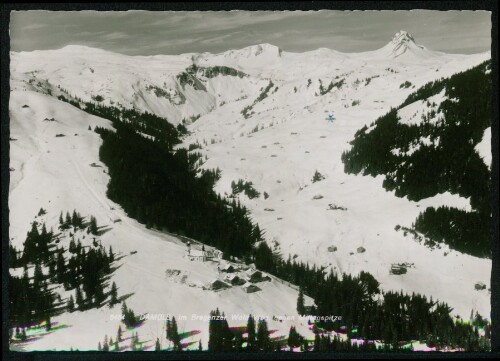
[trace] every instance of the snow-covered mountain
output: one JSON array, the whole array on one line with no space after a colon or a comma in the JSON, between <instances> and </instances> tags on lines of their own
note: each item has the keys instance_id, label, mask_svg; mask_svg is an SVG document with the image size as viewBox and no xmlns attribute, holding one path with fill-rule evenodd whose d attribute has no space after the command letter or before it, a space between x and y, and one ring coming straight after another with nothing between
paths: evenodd
<instances>
[{"instance_id":1,"label":"snow-covered mountain","mask_svg":"<svg viewBox=\"0 0 500 361\"><path fill-rule=\"evenodd\" d=\"M126 303L138 312L184 314L190 317L180 324L184 332L194 331L185 341L197 347L200 338L206 347L208 327L206 322L190 320L191 314L207 314L217 307L227 313L246 314L295 315L298 290L275 279L262 285L262 292L247 295L241 287L215 293L201 288L219 276L216 265L188 260L185 243L175 237L150 230L127 216L120 206L106 198L106 189L109 178L106 167L99 161L100 135L88 130L89 126L111 127L109 121L90 115L57 99L70 96L111 106L136 109L164 117L174 124L184 123L190 132L179 147L197 144L205 160L202 169L220 168L222 174L215 191L226 196L232 195L231 183L241 179L252 183L261 196L250 199L243 192L237 196L265 232L266 241L286 258L290 256L340 273L370 272L381 284L381 289L420 293L448 303L456 314L468 319L472 309L489 318L491 297L487 290L476 291L473 286L479 281L490 287L491 260L474 257L445 248L431 249L394 229L396 225L410 226L424 207L446 205L470 210L470 200L448 192L415 202L383 190L381 177L358 176L344 173L341 156L358 130L402 103L411 93L428 82L465 70L490 58L490 52L472 55L452 55L430 50L416 43L410 34L401 31L383 48L370 52L347 54L325 48L303 53L289 53L267 43L217 54L208 53L133 57L81 46L70 46L57 50L11 53L11 184L9 195L11 244L20 247L33 219L42 206L47 212L44 220L55 228L60 211L77 209L84 214L94 215L99 223L110 226L111 230L101 236L101 242L126 256L113 276L122 294L134 293ZM115 335L118 323L108 315L119 310L114 308L62 314L57 322L71 325L71 332L63 329L30 344L26 349L94 349L104 334ZM153 347L155 339L163 334L164 321L148 321L139 333ZM420 105L411 104L399 111L404 121L411 122ZM414 264L405 275L390 274L391 264ZM269 322L278 335L286 335L291 322ZM166 278L165 269L179 270L185 277L183 282ZM305 321L296 324L301 334L313 337ZM487 162L489 143L483 140L480 146ZM329 112L334 112L336 119L331 125L324 119ZM246 319L229 322L231 326L245 325ZM312 181L317 170L324 179Z\"/></svg>"},{"instance_id":2,"label":"snow-covered mountain","mask_svg":"<svg viewBox=\"0 0 500 361\"><path fill-rule=\"evenodd\" d=\"M410 60L419 61L435 58L436 57L445 55L444 53L436 51L430 50L423 46L416 43L412 35L405 31L399 31L388 44L372 53L373 56L382 59L394 59L398 58L403 59L406 61Z\"/></svg>"}]
</instances>

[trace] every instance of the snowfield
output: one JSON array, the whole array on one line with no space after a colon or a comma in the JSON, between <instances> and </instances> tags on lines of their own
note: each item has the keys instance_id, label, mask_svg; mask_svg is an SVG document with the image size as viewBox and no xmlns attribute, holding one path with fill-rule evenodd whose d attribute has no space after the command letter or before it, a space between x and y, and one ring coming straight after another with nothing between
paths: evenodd
<instances>
[{"instance_id":1,"label":"snowfield","mask_svg":"<svg viewBox=\"0 0 500 361\"><path fill-rule=\"evenodd\" d=\"M484 161L487 166L491 168L492 157L491 148L492 137L491 134L491 127L488 127L484 132L483 137L480 143L478 143L475 149L479 154Z\"/></svg>"},{"instance_id":2,"label":"snowfield","mask_svg":"<svg viewBox=\"0 0 500 361\"><path fill-rule=\"evenodd\" d=\"M271 247L276 245L284 257L297 255L297 259L342 273L370 272L381 284L381 289L420 293L453 306L453 314L468 319L473 310L490 319L490 292L473 290L475 283L482 282L490 287L491 260L469 256L446 248L430 249L394 227L409 226L426 207L444 205L470 210L470 201L455 194L445 193L417 202L398 197L382 188L383 177L345 175L341 157L358 130L402 103L409 94L428 82L465 70L490 58L490 53L470 55L450 55L429 50L417 45L402 32L383 48L372 52L344 54L326 48L299 54L285 52L268 43L214 55L209 53L140 57L132 57L79 46L69 46L59 50L11 53L10 148L11 183L9 193L10 223L10 242L20 247L40 207L47 209L46 224L57 228L59 213L75 209L85 216L95 215L99 225L107 225L111 229L101 237L103 245L124 256L113 276L119 295L131 295L126 304L137 313L176 315L180 333L189 332L182 342L197 350L199 339L207 349L208 321L190 320L193 314L206 316L217 307L226 314L298 316L296 310L298 290L275 279L257 284L263 290L249 295L240 286L218 292L203 290L202 286L219 277L216 262L190 261L186 256L186 246L181 239L150 230L127 216L120 207L106 198L107 169L99 160L100 136L87 128L112 127L109 121L88 114L54 97L64 91L88 101L100 94L104 104L131 107L163 116L176 125L185 118L190 134L181 146L199 143L205 161L203 168L221 168L222 176L216 185L216 191L223 195L231 195L231 182L241 179L252 182L261 197L250 199L242 193L237 197L250 209L252 219L258 223ZM52 320L67 326L28 345L25 350L95 350L106 334L114 339L120 322L110 318L121 311L118 304L114 309L104 308L64 314ZM207 92L186 85L184 90L175 77L194 62L200 67L227 66L249 75L244 77L222 75L202 80ZM165 320L148 320L138 330L140 339L153 349L157 336L165 349ZM273 337L288 335L290 324L296 324L298 333L314 339L306 321L267 321ZM421 122L421 114L429 112L426 105L416 102L399 111L401 122ZM491 163L490 129L477 148L487 165ZM414 263L405 275L391 275L389 271L392 263ZM153 86L178 96L171 99L154 94ZM181 280L166 277L166 269L181 270ZM273 85L263 100L255 102L271 80ZM228 318L229 326L244 326L247 321ZM334 111L336 120L329 124L325 119L329 111ZM341 81L340 85L321 95L321 89ZM247 118L240 112L249 105L254 113ZM325 177L320 182L311 181L316 170ZM438 105L445 97L441 94L433 99ZM411 88L400 87L406 80L412 83ZM328 250L331 245L338 248L333 253Z\"/></svg>"}]
</instances>

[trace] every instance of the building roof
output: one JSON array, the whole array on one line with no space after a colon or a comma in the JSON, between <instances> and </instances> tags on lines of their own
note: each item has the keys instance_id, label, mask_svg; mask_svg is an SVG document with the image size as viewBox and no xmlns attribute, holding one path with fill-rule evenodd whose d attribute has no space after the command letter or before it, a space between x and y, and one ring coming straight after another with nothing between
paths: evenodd
<instances>
[{"instance_id":1,"label":"building roof","mask_svg":"<svg viewBox=\"0 0 500 361\"><path fill-rule=\"evenodd\" d=\"M254 292L259 291L262 289L257 286L252 284L245 286L243 286L243 289L247 292Z\"/></svg>"},{"instance_id":2,"label":"building roof","mask_svg":"<svg viewBox=\"0 0 500 361\"><path fill-rule=\"evenodd\" d=\"M233 270L236 268L232 265L227 263L227 264L224 265L219 269L224 270L228 270L233 269Z\"/></svg>"},{"instance_id":3,"label":"building roof","mask_svg":"<svg viewBox=\"0 0 500 361\"><path fill-rule=\"evenodd\" d=\"M251 269L246 272L246 274L249 276L261 276L263 275L261 271L253 269Z\"/></svg>"},{"instance_id":4,"label":"building roof","mask_svg":"<svg viewBox=\"0 0 500 361\"><path fill-rule=\"evenodd\" d=\"M205 251L199 250L193 250L191 249L188 254L193 257L207 257L207 253Z\"/></svg>"},{"instance_id":5,"label":"building roof","mask_svg":"<svg viewBox=\"0 0 500 361\"><path fill-rule=\"evenodd\" d=\"M231 287L231 285L221 280L217 279L210 281L210 286L213 287L215 286L229 288Z\"/></svg>"}]
</instances>

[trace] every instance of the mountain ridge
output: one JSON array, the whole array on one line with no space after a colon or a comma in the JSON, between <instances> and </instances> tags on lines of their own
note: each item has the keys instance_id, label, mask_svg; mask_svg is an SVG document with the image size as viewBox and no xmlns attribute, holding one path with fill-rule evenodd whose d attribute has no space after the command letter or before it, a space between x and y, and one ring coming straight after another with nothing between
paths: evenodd
<instances>
[{"instance_id":1,"label":"mountain ridge","mask_svg":"<svg viewBox=\"0 0 500 361\"><path fill-rule=\"evenodd\" d=\"M388 47L394 48L392 54L395 59L410 49L414 51L415 49L425 50L435 55L453 54L439 51L430 50L424 46L417 44L412 34L404 30L399 30L387 44L377 49L369 51L364 51L342 52L333 48L323 47L317 49L300 52L295 52L282 50L279 46L267 42L248 45L237 49L231 49L216 53L208 52L189 52L177 54L169 54L165 53L150 55L129 55L97 47L85 45L68 44L60 48L53 49L26 51L11 51L11 53L26 53L35 52L58 51L80 51L89 52L93 50L98 50L110 53L117 54L129 57L142 57L140 58L171 56L208 56L223 55L230 56L239 53L246 54L246 57L251 56L259 56L266 52L270 52L280 57L281 53L294 54L301 54L314 52L320 49L326 49L335 53L346 55L373 52L377 52ZM488 53L488 50L481 53Z\"/></svg>"}]
</instances>

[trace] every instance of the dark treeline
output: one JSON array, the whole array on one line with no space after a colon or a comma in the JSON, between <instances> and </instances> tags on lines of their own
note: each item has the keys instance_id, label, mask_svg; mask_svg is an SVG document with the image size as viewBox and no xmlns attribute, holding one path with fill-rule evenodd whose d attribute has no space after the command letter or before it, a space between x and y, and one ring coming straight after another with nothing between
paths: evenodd
<instances>
[{"instance_id":1,"label":"dark treeline","mask_svg":"<svg viewBox=\"0 0 500 361\"><path fill-rule=\"evenodd\" d=\"M489 238L489 227L488 218L482 217L479 212L468 212L459 209L444 206L436 208L430 207L419 215L414 223L415 230L432 240L431 247L434 243L444 242L448 244L450 248L461 252L470 254L479 257L489 257L491 253L491 243L483 241ZM453 224L468 225L467 227L452 227Z\"/></svg>"},{"instance_id":2,"label":"dark treeline","mask_svg":"<svg viewBox=\"0 0 500 361\"><path fill-rule=\"evenodd\" d=\"M273 339L269 328L266 319L255 320L253 316L249 315L246 327L230 328L225 314L217 309L210 312L208 351L215 352L261 352L282 351L286 350L293 351L298 348L303 352L330 352L334 351L343 352L374 352L378 351L387 352L409 352L413 349L406 344L409 342L394 337L390 339L389 335L381 347L377 347L372 338L360 344L352 343L349 338L345 341L336 336L332 336L324 330L317 327L312 327L315 334L314 341L308 340L297 332L294 326L290 327L288 339L282 340L281 338ZM456 324L452 333L459 344L467 350L487 350L487 345L483 344L472 325ZM450 346L449 337L443 340L428 334L427 341L430 347ZM389 328L401 330L406 325L393 325ZM446 325L440 324L446 330L450 329ZM393 299L389 302L398 302Z\"/></svg>"},{"instance_id":3,"label":"dark treeline","mask_svg":"<svg viewBox=\"0 0 500 361\"><path fill-rule=\"evenodd\" d=\"M266 319L260 319L256 320L252 315L249 315L246 328L231 329L228 324L226 316L217 309L210 312L208 351L215 352L226 352L231 351L242 352L279 351L282 347L281 343L272 342ZM246 332L246 337L243 336Z\"/></svg>"},{"instance_id":4,"label":"dark treeline","mask_svg":"<svg viewBox=\"0 0 500 361\"><path fill-rule=\"evenodd\" d=\"M72 218L67 212L66 220L60 219L59 229L67 234L70 239L69 247L65 248L60 243L62 235L47 231L45 224L39 225L35 220L20 251L10 244L10 268L24 269L22 276L14 276L9 273L9 322L11 326L22 327L38 324L45 321L46 327L50 329L50 318L64 311L82 310L101 306L109 295L111 304L118 302L115 283L110 292L106 291L115 256L111 248L107 252L101 245L91 246L82 246L81 240L75 237L73 232L87 228L90 237L90 224L85 223L82 217L74 210ZM70 295L69 299L62 299L55 290L58 285L63 286L65 291L74 290L74 294ZM68 227L69 222L72 228Z\"/></svg>"},{"instance_id":5,"label":"dark treeline","mask_svg":"<svg viewBox=\"0 0 500 361\"><path fill-rule=\"evenodd\" d=\"M110 120L120 119L124 123L128 123L137 131L150 136L153 137L156 142L160 142L165 144L167 148L171 149L175 145L180 143L179 137L187 132L187 130L181 123L176 127L163 119L153 114L147 112L143 113L139 113L133 109L119 109L90 102L85 104L85 111L91 114Z\"/></svg>"},{"instance_id":6,"label":"dark treeline","mask_svg":"<svg viewBox=\"0 0 500 361\"><path fill-rule=\"evenodd\" d=\"M419 216L415 226L423 233L437 242L445 242L453 248L469 254L485 257L490 255L489 225L490 221L490 171L475 149L476 145L481 141L485 130L491 123L491 77L486 73L490 66L489 61L474 68L428 84L411 94L402 105L376 120L374 128L369 131L366 126L359 130L351 143L352 148L342 155L345 172L375 176L381 174L385 175L383 186L388 190L394 190L396 195L416 201L447 191L470 199L473 212L467 212L449 208L443 208L436 210L428 209ZM400 124L397 110L415 101L427 101L428 112L423 115L420 124ZM428 98L444 90L446 98L440 105L431 104ZM418 149L408 153L411 146L418 143ZM421 138L428 138L431 144L423 144ZM400 150L400 154L394 154L393 150Z\"/></svg>"},{"instance_id":7,"label":"dark treeline","mask_svg":"<svg viewBox=\"0 0 500 361\"><path fill-rule=\"evenodd\" d=\"M107 195L112 200L122 205L127 214L148 226L191 237L221 249L225 255L242 256L250 252L254 243L261 240L261 233L249 218L247 209L234 200L230 201L222 198L213 191L213 186L220 173L216 171L204 171L200 173L196 168L196 164L200 157L199 153L189 152L185 149L172 150L172 146L180 142L179 138L180 134L174 127L170 133L158 133L154 141L137 134L142 129L137 127L138 123L119 121L125 117L114 108L99 106L99 112L104 118L112 120L116 132L100 128L96 129L103 139L99 154L102 162L107 165L111 179L108 185ZM148 127L155 129L156 125L148 122ZM141 118L138 113L134 117ZM170 124L163 119L163 123Z\"/></svg>"},{"instance_id":8,"label":"dark treeline","mask_svg":"<svg viewBox=\"0 0 500 361\"><path fill-rule=\"evenodd\" d=\"M447 304L434 301L418 294L407 295L400 292L381 292L378 281L369 273L363 271L357 276L343 274L341 278L331 271L327 273L322 269L289 259L285 261L273 254L270 248L262 241L255 253L255 263L257 267L291 283L298 285L303 292L314 299L316 305L307 309L306 314L318 316L342 316L341 320L335 322L319 320L318 326L326 330L345 331L349 336L370 339L381 339L391 344L401 341L420 340L443 346L453 345L471 350L479 350L480 338L472 326L454 322L450 314L452 310ZM299 306L297 312L302 313Z\"/></svg>"}]
</instances>

